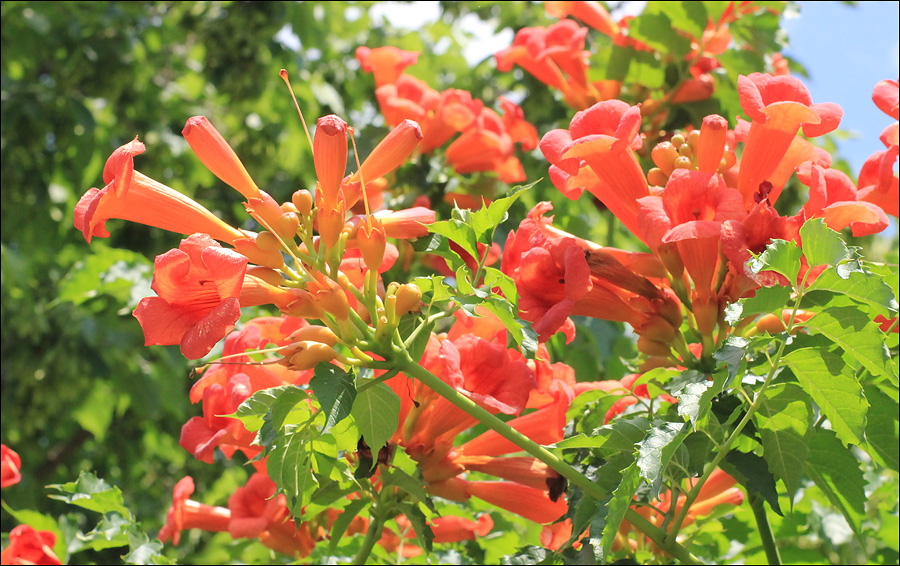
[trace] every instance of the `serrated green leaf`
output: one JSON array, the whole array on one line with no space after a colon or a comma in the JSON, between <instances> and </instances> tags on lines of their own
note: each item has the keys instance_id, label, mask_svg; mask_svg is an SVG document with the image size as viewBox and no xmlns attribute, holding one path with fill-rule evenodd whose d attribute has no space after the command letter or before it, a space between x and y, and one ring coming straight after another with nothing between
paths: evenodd
<instances>
[{"instance_id":1,"label":"serrated green leaf","mask_svg":"<svg viewBox=\"0 0 900 566\"><path fill-rule=\"evenodd\" d=\"M822 218L813 218L804 223L800 230L803 252L810 267L822 265L836 266L843 261L852 257L850 252L838 233L827 226Z\"/></svg>"},{"instance_id":2,"label":"serrated green leaf","mask_svg":"<svg viewBox=\"0 0 900 566\"><path fill-rule=\"evenodd\" d=\"M679 400L677 407L678 414L683 417L687 417L691 423L692 430L696 430L698 418L704 416L708 413L712 397L714 393L707 394L713 386L713 382L709 381L704 381L700 382L687 384L676 396Z\"/></svg>"},{"instance_id":3,"label":"serrated green leaf","mask_svg":"<svg viewBox=\"0 0 900 566\"><path fill-rule=\"evenodd\" d=\"M725 342L714 354L714 358L718 361L726 364L728 378L722 386L727 387L735 378L738 372L742 366L748 349L749 341L743 338L731 336Z\"/></svg>"},{"instance_id":4,"label":"serrated green leaf","mask_svg":"<svg viewBox=\"0 0 900 566\"><path fill-rule=\"evenodd\" d=\"M751 269L756 273L763 271L774 271L786 277L791 284L795 285L801 266L802 251L794 242L777 239L773 239L764 252L751 261Z\"/></svg>"},{"instance_id":5,"label":"serrated green leaf","mask_svg":"<svg viewBox=\"0 0 900 566\"><path fill-rule=\"evenodd\" d=\"M429 232L438 234L457 244L461 248L470 254L473 258L478 257L477 248L477 238L475 233L471 226L462 220L456 219L451 219L433 223L428 226ZM440 250L435 250L430 253L436 253ZM460 257L461 262L463 258Z\"/></svg>"},{"instance_id":6,"label":"serrated green leaf","mask_svg":"<svg viewBox=\"0 0 900 566\"><path fill-rule=\"evenodd\" d=\"M672 21L666 13L664 7L662 10L653 8L654 2L649 2L646 10L629 23L629 36L648 45L663 54L668 54L678 59L683 58L690 50L690 39L676 31L673 27Z\"/></svg>"},{"instance_id":7,"label":"serrated green leaf","mask_svg":"<svg viewBox=\"0 0 900 566\"><path fill-rule=\"evenodd\" d=\"M318 364L315 369L313 377L310 381L309 385L316 397L326 417L322 432L326 433L334 426L349 416L357 393L353 377L348 373L332 364Z\"/></svg>"},{"instance_id":8,"label":"serrated green leaf","mask_svg":"<svg viewBox=\"0 0 900 566\"><path fill-rule=\"evenodd\" d=\"M867 314L855 307L831 307L819 312L805 323L806 327L826 336L842 348L845 352L853 357L875 376L886 378L896 385L897 377L887 362L889 354L883 341L881 332Z\"/></svg>"},{"instance_id":9,"label":"serrated green leaf","mask_svg":"<svg viewBox=\"0 0 900 566\"><path fill-rule=\"evenodd\" d=\"M523 355L529 359L534 359L538 345L538 337L531 324L517 317L518 311L511 303L502 297L495 295L491 295L483 306L498 317L505 327Z\"/></svg>"},{"instance_id":10,"label":"serrated green leaf","mask_svg":"<svg viewBox=\"0 0 900 566\"><path fill-rule=\"evenodd\" d=\"M809 394L829 420L834 431L844 444L862 445L868 404L853 370L847 365L839 354L816 348L803 348L790 352L781 359L789 366L803 389Z\"/></svg>"},{"instance_id":11,"label":"serrated green leaf","mask_svg":"<svg viewBox=\"0 0 900 566\"><path fill-rule=\"evenodd\" d=\"M425 504L433 513L435 510L426 491L424 482L411 476L398 468L386 469L382 476L382 483L383 487L396 487L415 497L419 502Z\"/></svg>"},{"instance_id":12,"label":"serrated green leaf","mask_svg":"<svg viewBox=\"0 0 900 566\"><path fill-rule=\"evenodd\" d=\"M302 509L309 501L318 484L312 470L312 463L310 449L310 432L308 427L298 428L290 424L279 432L273 447L269 450L266 462L266 469L269 476L277 485L279 493L285 494L289 511L299 519L302 514Z\"/></svg>"},{"instance_id":13,"label":"serrated green leaf","mask_svg":"<svg viewBox=\"0 0 900 566\"><path fill-rule=\"evenodd\" d=\"M81 536L84 547L93 550L101 550L124 546L128 544L128 530L133 524L132 520L114 512L104 514L101 520L93 530Z\"/></svg>"},{"instance_id":14,"label":"serrated green leaf","mask_svg":"<svg viewBox=\"0 0 900 566\"><path fill-rule=\"evenodd\" d=\"M302 400L308 398L307 393L293 384L259 390L241 404L233 415L227 415L240 419L248 431L258 431L263 425L265 416L274 410L277 404L280 422L278 428L289 411Z\"/></svg>"},{"instance_id":15,"label":"serrated green leaf","mask_svg":"<svg viewBox=\"0 0 900 566\"><path fill-rule=\"evenodd\" d=\"M383 383L379 383L358 393L351 410L352 415L360 433L371 450L373 455L377 455L379 451L396 430L399 422L400 399L389 386Z\"/></svg>"},{"instance_id":16,"label":"serrated green leaf","mask_svg":"<svg viewBox=\"0 0 900 566\"><path fill-rule=\"evenodd\" d=\"M764 457L772 474L785 483L789 498L793 497L799 487L803 472L803 468L809 454L807 442L810 435L813 415L807 395L798 385L788 383L774 385L767 390L755 417L760 434L764 451Z\"/></svg>"},{"instance_id":17,"label":"serrated green leaf","mask_svg":"<svg viewBox=\"0 0 900 566\"><path fill-rule=\"evenodd\" d=\"M782 309L786 308L791 296L791 288L782 286L774 286L770 287L762 287L756 290L754 297L746 298L730 305L726 309L726 321L733 326L744 318L758 314L774 313L780 316Z\"/></svg>"},{"instance_id":18,"label":"serrated green leaf","mask_svg":"<svg viewBox=\"0 0 900 566\"><path fill-rule=\"evenodd\" d=\"M622 471L620 484L612 491L610 499L606 504L606 514L600 540L600 557L605 563L620 526L628 509L633 503L634 495L642 481L642 475L639 471L637 461Z\"/></svg>"},{"instance_id":19,"label":"serrated green leaf","mask_svg":"<svg viewBox=\"0 0 900 566\"><path fill-rule=\"evenodd\" d=\"M81 472L78 479L74 482L60 484L48 485L48 489L55 490L60 493L48 495L50 498L62 501L93 511L101 513L115 512L125 517L132 518L130 510L125 506L122 494L119 488L111 485L89 472Z\"/></svg>"},{"instance_id":20,"label":"serrated green leaf","mask_svg":"<svg viewBox=\"0 0 900 566\"><path fill-rule=\"evenodd\" d=\"M846 278L842 278L835 269L825 269L807 289L807 293L818 291L826 291L834 293L842 297L848 297L859 303L871 305L875 310L873 314L885 314L885 309L894 313L898 312L898 304L892 290L883 277L869 273L857 271L849 272Z\"/></svg>"},{"instance_id":21,"label":"serrated green leaf","mask_svg":"<svg viewBox=\"0 0 900 566\"><path fill-rule=\"evenodd\" d=\"M603 448L602 454L606 455L618 452L634 452L636 444L644 439L651 427L651 422L645 417L639 416L633 418L619 419L594 431L592 435L606 439Z\"/></svg>"},{"instance_id":22,"label":"serrated green leaf","mask_svg":"<svg viewBox=\"0 0 900 566\"><path fill-rule=\"evenodd\" d=\"M162 554L163 543L157 540L150 540L146 533L138 529L135 524L128 532L128 542L130 550L122 559L127 564L134 564L138 565L151 564L176 564L171 560Z\"/></svg>"},{"instance_id":23,"label":"serrated green leaf","mask_svg":"<svg viewBox=\"0 0 900 566\"><path fill-rule=\"evenodd\" d=\"M859 465L859 460L849 451L845 449L833 431L819 429L809 443L809 457L805 464L805 468L810 477L834 505L839 509L855 532L860 535L861 523L865 516L865 489L866 483Z\"/></svg>"},{"instance_id":24,"label":"serrated green leaf","mask_svg":"<svg viewBox=\"0 0 900 566\"><path fill-rule=\"evenodd\" d=\"M674 423L668 422L658 426L654 426L645 440L638 443L638 452L637 465L640 470L640 477L648 481L651 485L651 499L657 498L662 481L663 475L673 455L690 430L684 423Z\"/></svg>"},{"instance_id":25,"label":"serrated green leaf","mask_svg":"<svg viewBox=\"0 0 900 566\"><path fill-rule=\"evenodd\" d=\"M897 402L875 385L866 385L864 391L869 404L866 426L866 438L868 445L868 452L885 465L895 471L900 471L900 416L897 409Z\"/></svg>"}]
</instances>

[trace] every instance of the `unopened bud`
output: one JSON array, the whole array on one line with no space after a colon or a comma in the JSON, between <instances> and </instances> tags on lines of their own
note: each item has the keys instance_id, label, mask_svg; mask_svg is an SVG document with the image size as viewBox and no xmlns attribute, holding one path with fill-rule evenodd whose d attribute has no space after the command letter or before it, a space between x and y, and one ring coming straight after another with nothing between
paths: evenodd
<instances>
[{"instance_id":1,"label":"unopened bud","mask_svg":"<svg viewBox=\"0 0 900 566\"><path fill-rule=\"evenodd\" d=\"M668 176L659 168L656 167L649 170L647 178L649 184L652 186L664 187L668 180Z\"/></svg>"},{"instance_id":2,"label":"unopened bud","mask_svg":"<svg viewBox=\"0 0 900 566\"><path fill-rule=\"evenodd\" d=\"M297 233L300 223L299 217L296 213L290 212L284 212L277 221L277 226L273 226L281 237L286 240L293 240Z\"/></svg>"},{"instance_id":3,"label":"unopened bud","mask_svg":"<svg viewBox=\"0 0 900 566\"><path fill-rule=\"evenodd\" d=\"M292 196L291 201L301 215L306 216L309 214L312 209L314 200L312 195L307 189L300 189L302 190L295 191Z\"/></svg>"},{"instance_id":4,"label":"unopened bud","mask_svg":"<svg viewBox=\"0 0 900 566\"><path fill-rule=\"evenodd\" d=\"M651 152L651 156L654 163L666 176L670 176L674 168L674 160L679 156L676 148L672 142L661 142L655 146Z\"/></svg>"},{"instance_id":5,"label":"unopened bud","mask_svg":"<svg viewBox=\"0 0 900 566\"><path fill-rule=\"evenodd\" d=\"M638 338L637 345L638 351L648 356L665 357L669 355L671 349L669 344L667 343L656 341L643 336Z\"/></svg>"},{"instance_id":6,"label":"unopened bud","mask_svg":"<svg viewBox=\"0 0 900 566\"><path fill-rule=\"evenodd\" d=\"M410 312L418 312L420 309L420 304L422 296L422 291L418 286L412 283L408 283L401 286L395 295L397 299L396 306L396 312L398 316L402 316Z\"/></svg>"},{"instance_id":7,"label":"unopened bud","mask_svg":"<svg viewBox=\"0 0 900 566\"><path fill-rule=\"evenodd\" d=\"M276 251L280 249L281 243L277 237L272 232L264 231L257 235L256 243L260 250L267 251Z\"/></svg>"},{"instance_id":8,"label":"unopened bud","mask_svg":"<svg viewBox=\"0 0 900 566\"><path fill-rule=\"evenodd\" d=\"M311 325L300 329L294 332L290 336L291 341L302 342L306 341L322 343L334 347L338 340L337 336L328 328L323 326Z\"/></svg>"},{"instance_id":9,"label":"unopened bud","mask_svg":"<svg viewBox=\"0 0 900 566\"><path fill-rule=\"evenodd\" d=\"M365 221L360 223L356 233L359 249L366 265L369 270L377 273L379 270L384 259L384 255L386 246L386 237L384 228L380 222L375 218L370 216Z\"/></svg>"},{"instance_id":10,"label":"unopened bud","mask_svg":"<svg viewBox=\"0 0 900 566\"><path fill-rule=\"evenodd\" d=\"M290 345L280 351L286 358L281 362L291 370L300 371L312 369L319 363L331 361L335 358L336 353L332 347L324 343L309 341L302 341Z\"/></svg>"}]
</instances>

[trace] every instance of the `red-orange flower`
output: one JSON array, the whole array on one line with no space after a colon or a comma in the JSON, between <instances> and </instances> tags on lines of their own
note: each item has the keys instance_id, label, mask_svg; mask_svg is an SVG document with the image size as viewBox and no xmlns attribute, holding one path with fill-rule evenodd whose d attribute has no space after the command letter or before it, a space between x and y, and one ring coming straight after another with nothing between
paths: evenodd
<instances>
[{"instance_id":1,"label":"red-orange flower","mask_svg":"<svg viewBox=\"0 0 900 566\"><path fill-rule=\"evenodd\" d=\"M74 210L74 226L81 231L88 243L95 237L110 237L104 225L108 219L119 218L187 235L199 232L205 233L220 241L233 243L247 235L225 223L201 205L180 193L138 172L133 170L133 156L143 152L144 145L135 139L119 148L110 156L104 169L105 188L91 188L81 197Z\"/></svg>"},{"instance_id":2,"label":"red-orange flower","mask_svg":"<svg viewBox=\"0 0 900 566\"><path fill-rule=\"evenodd\" d=\"M156 257L152 288L159 296L143 298L134 312L144 331L146 345L165 345L180 344L182 352L188 359L198 359L206 355L234 326L240 315L239 297L248 261L246 257L222 247L206 234L195 234L182 241L179 247Z\"/></svg>"},{"instance_id":3,"label":"red-orange flower","mask_svg":"<svg viewBox=\"0 0 900 566\"><path fill-rule=\"evenodd\" d=\"M558 18L562 18L566 16L574 16L589 26L612 38L619 33L619 28L607 10L597 1L557 1L547 0L545 4L545 9L548 15Z\"/></svg>"},{"instance_id":4,"label":"red-orange flower","mask_svg":"<svg viewBox=\"0 0 900 566\"><path fill-rule=\"evenodd\" d=\"M57 537L52 531L38 531L29 525L24 524L13 528L9 534L9 544L0 554L3 565L26 565L37 564L58 565L62 564L53 550Z\"/></svg>"},{"instance_id":5,"label":"red-orange flower","mask_svg":"<svg viewBox=\"0 0 900 566\"><path fill-rule=\"evenodd\" d=\"M166 523L159 533L159 539L163 542L171 541L176 545L180 544L181 531L185 529L199 529L212 532L218 532L227 531L231 515L230 511L226 508L207 505L188 499L194 490L194 482L190 476L186 476L177 483L173 490L173 504L168 513Z\"/></svg>"},{"instance_id":6,"label":"red-orange flower","mask_svg":"<svg viewBox=\"0 0 900 566\"><path fill-rule=\"evenodd\" d=\"M743 149L737 189L742 193L747 209L758 202L762 185L776 169L788 150L801 126L806 137L815 137L832 131L839 125L843 112L840 106L832 103L813 104L808 89L797 79L790 76L775 76L755 72L748 76L739 76L738 87L742 108L753 121ZM766 196L773 205L782 188L766 189Z\"/></svg>"},{"instance_id":7,"label":"red-orange flower","mask_svg":"<svg viewBox=\"0 0 900 566\"><path fill-rule=\"evenodd\" d=\"M0 445L0 450L2 450L2 457L0 457L0 470L2 470L2 475L0 475L0 487L5 488L16 484L21 481L21 459L17 453L5 445Z\"/></svg>"},{"instance_id":8,"label":"red-orange flower","mask_svg":"<svg viewBox=\"0 0 900 566\"><path fill-rule=\"evenodd\" d=\"M639 133L641 121L640 108L617 100L611 100L598 103L586 110L577 113L571 122L569 130L557 129L545 134L540 143L540 149L551 164L550 177L556 187L570 198L577 198L583 188L595 195L634 235L642 236L637 218L638 206L637 200L650 194L647 181L634 153L642 144ZM578 178L580 182L573 187L569 183L570 178Z\"/></svg>"},{"instance_id":9,"label":"red-orange flower","mask_svg":"<svg viewBox=\"0 0 900 566\"><path fill-rule=\"evenodd\" d=\"M362 46L356 49L356 57L359 61L363 71L373 73L377 86L396 82L405 68L416 63L420 53L402 50L391 46L380 47L372 49Z\"/></svg>"}]
</instances>

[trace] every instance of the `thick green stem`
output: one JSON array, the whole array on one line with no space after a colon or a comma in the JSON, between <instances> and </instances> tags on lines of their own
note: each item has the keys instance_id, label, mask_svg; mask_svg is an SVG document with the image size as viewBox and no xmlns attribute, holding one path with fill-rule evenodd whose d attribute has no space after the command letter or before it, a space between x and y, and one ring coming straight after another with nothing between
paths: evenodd
<instances>
[{"instance_id":1,"label":"thick green stem","mask_svg":"<svg viewBox=\"0 0 900 566\"><path fill-rule=\"evenodd\" d=\"M383 522L378 514L372 514L366 536L361 547L350 563L360 565L365 564L376 542L380 539Z\"/></svg>"},{"instance_id":2,"label":"thick green stem","mask_svg":"<svg viewBox=\"0 0 900 566\"><path fill-rule=\"evenodd\" d=\"M778 565L782 564L780 556L764 505L765 505L763 498L755 494L751 494L749 498L749 502L757 523L757 525L767 559L769 565Z\"/></svg>"},{"instance_id":3,"label":"thick green stem","mask_svg":"<svg viewBox=\"0 0 900 566\"><path fill-rule=\"evenodd\" d=\"M602 501L609 495L597 485L572 466L463 395L409 357L407 351L397 352L401 358L398 362L402 372L407 376L414 377L422 383L489 428L550 467L598 501ZM625 518L662 548L684 563L697 565L700 561L677 543L673 537L670 542L666 540L665 533L637 513L629 507Z\"/></svg>"}]
</instances>

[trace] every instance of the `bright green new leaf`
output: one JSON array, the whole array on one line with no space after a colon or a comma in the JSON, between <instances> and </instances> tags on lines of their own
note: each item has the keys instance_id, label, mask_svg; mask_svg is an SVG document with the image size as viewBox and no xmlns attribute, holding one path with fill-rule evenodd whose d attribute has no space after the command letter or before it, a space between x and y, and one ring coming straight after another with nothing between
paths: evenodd
<instances>
[{"instance_id":1,"label":"bright green new leaf","mask_svg":"<svg viewBox=\"0 0 900 566\"><path fill-rule=\"evenodd\" d=\"M810 267L825 265L836 266L843 261L852 257L850 252L838 233L827 226L822 218L814 218L804 223L799 232L802 242L803 252Z\"/></svg>"},{"instance_id":2,"label":"bright green new leaf","mask_svg":"<svg viewBox=\"0 0 900 566\"><path fill-rule=\"evenodd\" d=\"M133 517L130 511L125 505L122 494L118 487L112 486L92 473L82 471L76 481L63 484L57 484L46 486L50 489L59 493L49 495L50 498L62 501L93 511L104 513L114 512L129 518Z\"/></svg>"},{"instance_id":3,"label":"bright green new leaf","mask_svg":"<svg viewBox=\"0 0 900 566\"><path fill-rule=\"evenodd\" d=\"M895 313L898 311L898 306L894 293L884 278L870 273L858 271L851 271L846 278L842 278L836 269L827 269L807 288L807 294L816 291L827 291L844 297L848 297L859 303L873 306L872 315L885 314L885 310Z\"/></svg>"},{"instance_id":4,"label":"bright green new leaf","mask_svg":"<svg viewBox=\"0 0 900 566\"><path fill-rule=\"evenodd\" d=\"M794 242L777 239L773 239L764 252L751 261L751 267L755 273L766 271L774 271L786 277L791 285L795 285L801 266L802 251Z\"/></svg>"}]
</instances>

